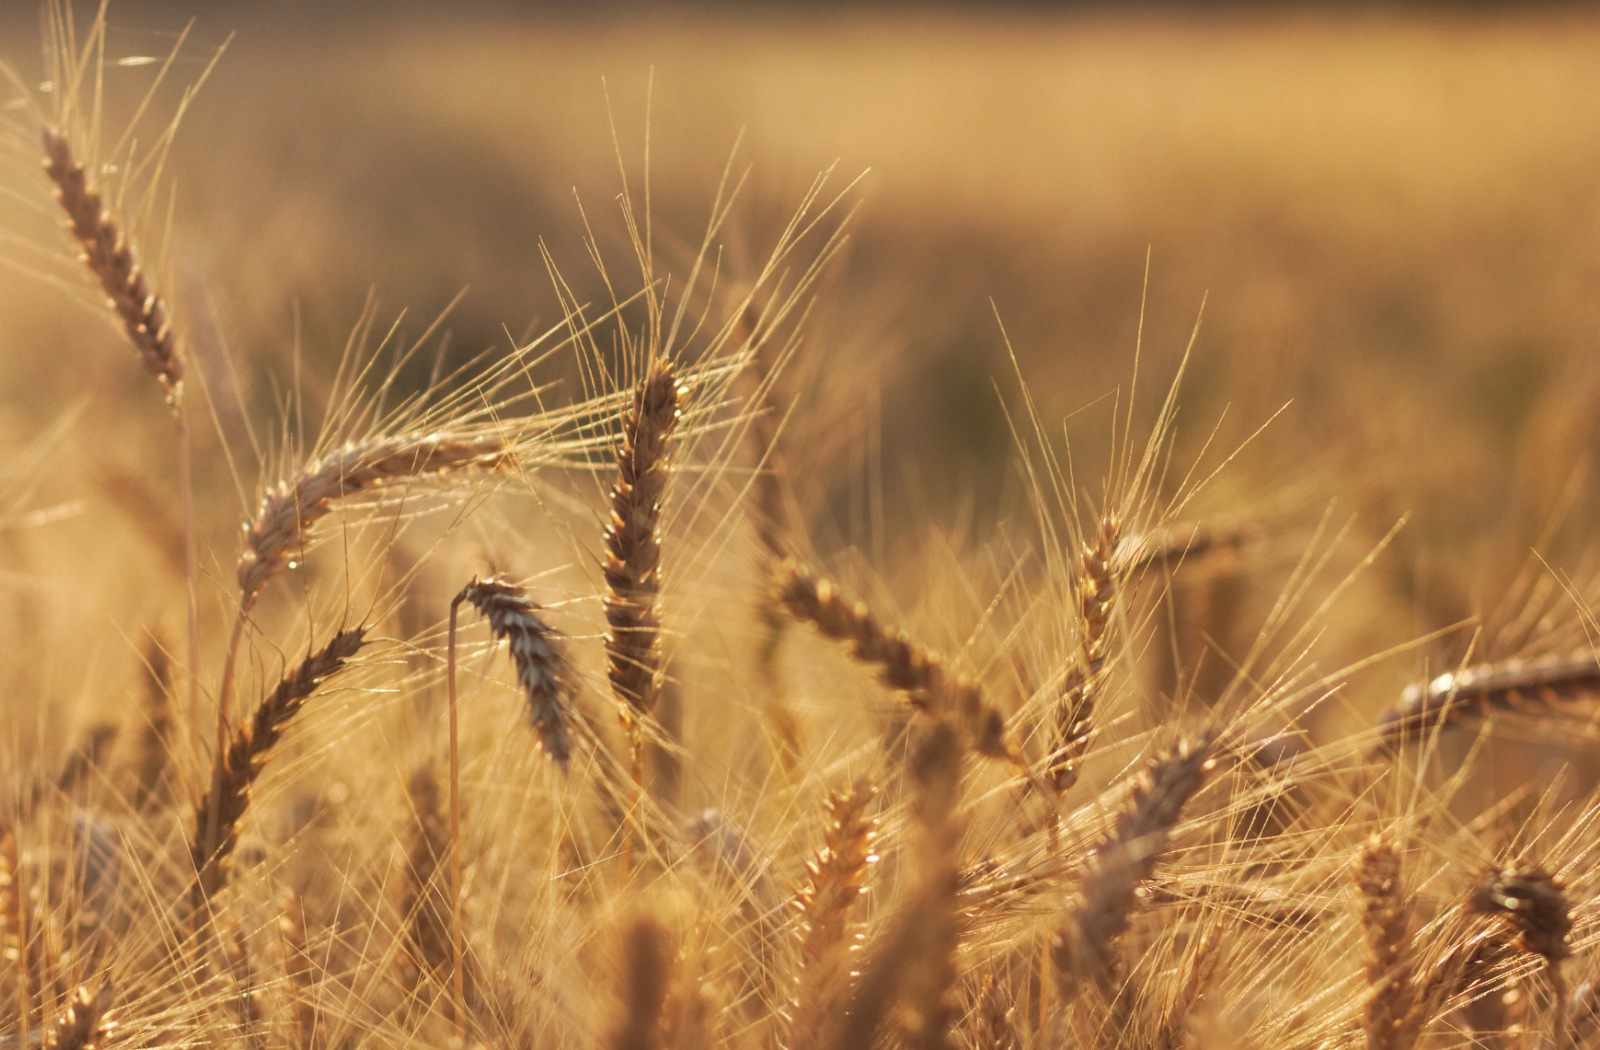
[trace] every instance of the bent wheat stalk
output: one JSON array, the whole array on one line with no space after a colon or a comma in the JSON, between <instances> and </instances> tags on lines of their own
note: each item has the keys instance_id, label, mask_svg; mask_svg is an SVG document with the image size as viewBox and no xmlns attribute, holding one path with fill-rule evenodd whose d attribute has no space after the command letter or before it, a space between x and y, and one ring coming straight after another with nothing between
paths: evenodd
<instances>
[{"instance_id":1,"label":"bent wheat stalk","mask_svg":"<svg viewBox=\"0 0 1600 1050\"><path fill-rule=\"evenodd\" d=\"M306 464L295 477L270 487L263 496L256 515L245 525L245 543L235 570L241 596L225 654L218 695L217 748L219 755L226 744L231 718L233 675L245 624L257 598L270 579L310 544L315 526L333 512L335 501L393 484L471 470L496 469L510 463L511 455L506 435L493 428L487 432L453 432L405 433L373 437L351 442ZM219 814L212 813L210 834L215 835ZM214 797L220 797L221 784L214 786Z\"/></svg>"}]
</instances>

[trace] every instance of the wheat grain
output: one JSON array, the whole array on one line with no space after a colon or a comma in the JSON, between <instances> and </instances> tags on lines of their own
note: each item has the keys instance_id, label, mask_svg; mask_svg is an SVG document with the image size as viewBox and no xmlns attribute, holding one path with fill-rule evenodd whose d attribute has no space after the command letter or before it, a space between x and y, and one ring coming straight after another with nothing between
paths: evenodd
<instances>
[{"instance_id":1,"label":"wheat grain","mask_svg":"<svg viewBox=\"0 0 1600 1050\"><path fill-rule=\"evenodd\" d=\"M1114 515L1102 518L1094 543L1084 544L1075 585L1079 605L1080 663L1070 671L1056 706L1054 745L1046 763L1045 778L1058 794L1070 789L1079 779L1081 762L1091 742L1095 721L1095 706L1103 685L1116 583L1113 555L1119 542L1120 527Z\"/></svg>"}]
</instances>

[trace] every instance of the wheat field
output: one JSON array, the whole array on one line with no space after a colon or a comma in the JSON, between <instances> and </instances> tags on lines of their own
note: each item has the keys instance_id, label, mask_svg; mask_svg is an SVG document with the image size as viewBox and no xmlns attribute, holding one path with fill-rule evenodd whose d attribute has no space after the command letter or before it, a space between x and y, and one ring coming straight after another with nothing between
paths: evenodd
<instances>
[{"instance_id":1,"label":"wheat field","mask_svg":"<svg viewBox=\"0 0 1600 1050\"><path fill-rule=\"evenodd\" d=\"M0 443L0 613L6 624L0 755L0 1047L94 1047L1119 1048L1571 1048L1600 1045L1597 573L1593 554L1600 214L1600 24L1578 12L1113 14L756 10L292 16L246 5L193 12L57 2L0 9Z\"/></svg>"}]
</instances>

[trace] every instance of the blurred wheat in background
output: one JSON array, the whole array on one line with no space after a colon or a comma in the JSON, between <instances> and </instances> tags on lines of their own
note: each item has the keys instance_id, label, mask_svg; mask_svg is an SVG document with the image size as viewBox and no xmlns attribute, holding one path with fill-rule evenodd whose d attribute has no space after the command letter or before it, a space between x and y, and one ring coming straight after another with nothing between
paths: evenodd
<instances>
[{"instance_id":1,"label":"blurred wheat in background","mask_svg":"<svg viewBox=\"0 0 1600 1050\"><path fill-rule=\"evenodd\" d=\"M0 1047L1052 1048L1572 1048L1600 1045L1597 567L1593 551L1600 311L1600 24L1579 10L1188 11L771 7L575 10L84 6L0 7L0 443L0 676Z\"/></svg>"}]
</instances>

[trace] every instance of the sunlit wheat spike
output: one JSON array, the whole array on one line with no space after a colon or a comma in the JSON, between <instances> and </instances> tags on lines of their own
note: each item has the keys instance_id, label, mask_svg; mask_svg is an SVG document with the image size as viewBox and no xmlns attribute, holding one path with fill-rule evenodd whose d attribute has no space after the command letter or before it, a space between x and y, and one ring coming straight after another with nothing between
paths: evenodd
<instances>
[{"instance_id":1,"label":"sunlit wheat spike","mask_svg":"<svg viewBox=\"0 0 1600 1050\"><path fill-rule=\"evenodd\" d=\"M1368 945L1367 975L1369 994L1365 1010L1365 1026L1368 1050L1408 1050L1415 1040L1409 910L1402 894L1400 856L1391 842L1376 833L1364 844L1357 859L1355 881L1363 900L1362 922Z\"/></svg>"},{"instance_id":2,"label":"sunlit wheat spike","mask_svg":"<svg viewBox=\"0 0 1600 1050\"><path fill-rule=\"evenodd\" d=\"M669 472L669 444L680 417L680 404L685 391L670 360L653 360L625 416L617 456L618 477L611 491L610 519L605 531L604 575L607 586L604 607L609 630L606 643L610 684L619 704L620 716L637 752L636 715L653 710L661 671L660 624L657 600L661 590L659 524Z\"/></svg>"},{"instance_id":3,"label":"sunlit wheat spike","mask_svg":"<svg viewBox=\"0 0 1600 1050\"><path fill-rule=\"evenodd\" d=\"M274 574L307 545L313 527L332 512L335 500L395 483L468 470L491 470L508 466L512 456L505 436L498 433L453 433L443 431L380 436L351 442L306 464L295 477L279 482L265 492L255 516L245 525L245 543L235 570L243 604L247 608Z\"/></svg>"},{"instance_id":4,"label":"sunlit wheat spike","mask_svg":"<svg viewBox=\"0 0 1600 1050\"><path fill-rule=\"evenodd\" d=\"M661 1046L660 1029L669 986L672 958L671 939L666 929L655 918L644 916L632 922L625 937L621 1016L608 1042L612 1050L654 1050Z\"/></svg>"},{"instance_id":5,"label":"sunlit wheat spike","mask_svg":"<svg viewBox=\"0 0 1600 1050\"><path fill-rule=\"evenodd\" d=\"M1141 772L1129 798L1106 838L1096 847L1083 875L1069 916L1050 944L1060 1000L1069 1003L1084 980L1093 980L1103 991L1109 989L1118 971L1116 943L1128 926L1139 886L1151 877L1188 802L1201 788L1212 765L1213 736L1209 734L1184 740Z\"/></svg>"},{"instance_id":6,"label":"sunlit wheat spike","mask_svg":"<svg viewBox=\"0 0 1600 1050\"><path fill-rule=\"evenodd\" d=\"M102 985L97 992L91 993L87 987L79 986L74 992L63 1013L49 1031L45 1045L52 1050L95 1050L110 1033L113 1027L106 1014L110 998L110 985Z\"/></svg>"},{"instance_id":7,"label":"sunlit wheat spike","mask_svg":"<svg viewBox=\"0 0 1600 1050\"><path fill-rule=\"evenodd\" d=\"M161 382L169 403L176 404L181 397L184 368L163 300L151 290L124 231L105 208L100 194L93 189L64 132L48 127L43 132L44 170L56 187L56 198L69 218L68 227L82 249L84 262L97 279L149 372Z\"/></svg>"},{"instance_id":8,"label":"sunlit wheat spike","mask_svg":"<svg viewBox=\"0 0 1600 1050\"><path fill-rule=\"evenodd\" d=\"M569 674L559 635L539 617L536 606L526 595L524 588L501 577L471 580L456 599L466 601L488 620L493 637L506 640L528 706L530 721L546 754L564 770L571 757L571 731L567 698Z\"/></svg>"},{"instance_id":9,"label":"sunlit wheat spike","mask_svg":"<svg viewBox=\"0 0 1600 1050\"><path fill-rule=\"evenodd\" d=\"M1588 651L1524 660L1512 660L1474 665L1438 676L1425 683L1415 683L1405 688L1398 704L1383 715L1379 723L1380 747L1397 748L1403 741L1467 718L1486 715L1498 710L1514 710L1535 705L1590 698L1600 694L1600 663L1592 652Z\"/></svg>"},{"instance_id":10,"label":"sunlit wheat spike","mask_svg":"<svg viewBox=\"0 0 1600 1050\"><path fill-rule=\"evenodd\" d=\"M786 563L778 577L778 597L793 617L812 624L824 637L847 643L853 658L880 668L885 685L906 693L913 706L934 714L947 713L958 720L980 753L993 757L1010 759L1014 756L1006 741L1004 717L986 702L979 685L950 671L941 657L917 645L904 634L886 627L863 602L851 600L840 593L836 585L791 561Z\"/></svg>"},{"instance_id":11,"label":"sunlit wheat spike","mask_svg":"<svg viewBox=\"0 0 1600 1050\"><path fill-rule=\"evenodd\" d=\"M201 906L225 884L229 860L237 844L240 829L250 803L252 789L277 744L292 721L323 682L341 670L364 644L367 627L361 626L340 631L323 647L285 674L257 709L250 723L235 732L225 751L218 756L211 794L199 805L190 850L192 864L200 875L196 890L196 903Z\"/></svg>"},{"instance_id":12,"label":"sunlit wheat spike","mask_svg":"<svg viewBox=\"0 0 1600 1050\"><path fill-rule=\"evenodd\" d=\"M1103 685L1113 607L1117 588L1113 556L1119 542L1120 526L1115 516L1104 516L1095 539L1083 546L1075 586L1079 605L1080 664L1069 671L1057 703L1052 749L1046 764L1046 778L1057 793L1066 791L1078 781L1082 760L1088 749L1094 732L1096 704Z\"/></svg>"},{"instance_id":13,"label":"sunlit wheat spike","mask_svg":"<svg viewBox=\"0 0 1600 1050\"><path fill-rule=\"evenodd\" d=\"M806 864L807 878L792 903L799 916L800 960L790 1032L800 1036L817 1031L831 1003L846 991L842 987L847 958L857 947L857 936L850 934L850 908L864 891L865 880L878 859L873 849L877 834L876 821L868 812L877 793L867 782L858 782L847 792L835 793L829 797L823 844Z\"/></svg>"}]
</instances>

